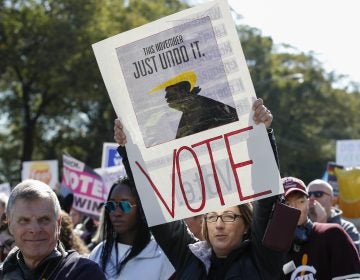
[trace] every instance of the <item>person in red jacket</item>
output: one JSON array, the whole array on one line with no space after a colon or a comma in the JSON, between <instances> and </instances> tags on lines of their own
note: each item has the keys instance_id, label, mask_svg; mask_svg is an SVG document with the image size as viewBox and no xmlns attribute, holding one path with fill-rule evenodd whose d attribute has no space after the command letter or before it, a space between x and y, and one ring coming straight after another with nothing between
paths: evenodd
<instances>
[{"instance_id":1,"label":"person in red jacket","mask_svg":"<svg viewBox=\"0 0 360 280\"><path fill-rule=\"evenodd\" d=\"M312 279L324 280L335 279L360 279L360 260L356 249L351 239L341 226L337 224L311 222L308 217L309 211L309 195L303 181L294 177L285 177L283 181L285 202L290 206L299 209L301 213L298 223L292 248L288 253L283 268L283 279L295 279L299 280Z\"/></svg>"}]
</instances>

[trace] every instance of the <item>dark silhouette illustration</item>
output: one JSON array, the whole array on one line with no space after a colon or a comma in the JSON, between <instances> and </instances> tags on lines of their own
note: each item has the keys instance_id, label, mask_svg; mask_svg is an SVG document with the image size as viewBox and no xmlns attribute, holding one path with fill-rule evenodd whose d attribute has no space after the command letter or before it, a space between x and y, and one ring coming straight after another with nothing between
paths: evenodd
<instances>
[{"instance_id":1,"label":"dark silhouette illustration","mask_svg":"<svg viewBox=\"0 0 360 280\"><path fill-rule=\"evenodd\" d=\"M177 110L183 113L177 129L176 138L179 138L220 126L231 123L238 120L236 109L228 105L204 96L198 95L201 90L198 86L194 87L196 81L196 77L195 73L191 71L186 71L153 89L150 93L165 88L166 93L165 97L169 107Z\"/></svg>"}]
</instances>

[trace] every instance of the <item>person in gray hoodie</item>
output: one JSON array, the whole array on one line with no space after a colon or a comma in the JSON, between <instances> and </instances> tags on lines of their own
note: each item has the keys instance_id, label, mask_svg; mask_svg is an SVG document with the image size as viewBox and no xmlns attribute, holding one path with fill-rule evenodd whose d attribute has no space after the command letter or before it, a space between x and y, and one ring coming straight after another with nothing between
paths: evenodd
<instances>
[{"instance_id":1,"label":"person in gray hoodie","mask_svg":"<svg viewBox=\"0 0 360 280\"><path fill-rule=\"evenodd\" d=\"M309 218L314 222L331 223L336 223L342 226L342 227L347 233L353 241L359 253L360 251L360 236L358 231L354 224L342 218L342 210L333 207L333 202L334 198L332 186L327 182L320 179L316 179L308 184L307 189L309 194L310 204Z\"/></svg>"}]
</instances>

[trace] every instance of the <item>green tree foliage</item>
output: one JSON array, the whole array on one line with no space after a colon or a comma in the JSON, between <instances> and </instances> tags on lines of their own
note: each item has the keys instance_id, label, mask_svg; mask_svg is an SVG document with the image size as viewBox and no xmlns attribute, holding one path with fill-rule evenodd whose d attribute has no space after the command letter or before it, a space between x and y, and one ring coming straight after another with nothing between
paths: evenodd
<instances>
[{"instance_id":1,"label":"green tree foliage","mask_svg":"<svg viewBox=\"0 0 360 280\"><path fill-rule=\"evenodd\" d=\"M112 141L113 122L115 115L108 97L92 51L91 44L111 36L180 10L186 7L177 0L141 1L133 0L126 6L124 1L102 0L31 0L27 1L4 0L0 2L0 79L1 121L6 123L5 129L0 130L1 151L0 172L4 181L18 181L21 161L61 158L62 153L66 152L96 167L100 165L102 142Z\"/></svg>"},{"instance_id":2,"label":"green tree foliage","mask_svg":"<svg viewBox=\"0 0 360 280\"><path fill-rule=\"evenodd\" d=\"M240 26L238 31L251 74L257 95L265 100L265 104L270 108L274 116L273 127L276 133L280 157L281 176L296 176L307 181L321 177L325 169L327 162L335 160L335 144L338 139L360 139L359 118L359 94L355 92L350 93L345 89L337 89L333 86L340 79L331 73L326 73L321 64L312 53L306 54L296 51L289 46L282 46L281 51L274 46L270 38L262 36L259 30L245 26Z\"/></svg>"},{"instance_id":3,"label":"green tree foliage","mask_svg":"<svg viewBox=\"0 0 360 280\"><path fill-rule=\"evenodd\" d=\"M30 0L26 1L0 0L0 106L0 181L19 182L21 161L28 160L61 159L63 152L68 153L94 167L99 167L103 142L113 141L113 122L115 115L97 66L91 44L185 8L180 0L132 0L128 1L100 0ZM300 177L307 181L322 175L328 160L335 160L335 139L360 139L360 85L355 83L344 89L334 88L334 84L342 78L333 73L327 73L312 53L305 54L286 46L274 46L272 39L262 35L259 30L246 26L238 26L238 31L257 95L263 98L274 115L273 126L276 132L279 150L282 176L291 175Z\"/></svg>"}]
</instances>

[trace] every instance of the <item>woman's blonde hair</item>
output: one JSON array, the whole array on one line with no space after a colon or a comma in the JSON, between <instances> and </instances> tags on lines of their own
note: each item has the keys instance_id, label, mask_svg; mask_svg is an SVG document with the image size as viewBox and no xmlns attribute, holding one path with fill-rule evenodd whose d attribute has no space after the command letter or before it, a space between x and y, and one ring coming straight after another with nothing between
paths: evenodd
<instances>
[{"instance_id":1,"label":"woman's blonde hair","mask_svg":"<svg viewBox=\"0 0 360 280\"><path fill-rule=\"evenodd\" d=\"M237 206L239 209L246 228L248 228L248 229L244 235L243 240L247 239L250 237L251 231L251 227L253 216L253 211L252 204L250 203L245 203L247 204L242 204ZM204 240L206 240L211 247L212 247L211 243L210 243L208 230L207 225L207 223L204 219L204 221L202 224L202 233Z\"/></svg>"}]
</instances>

